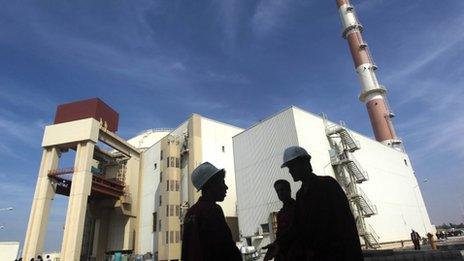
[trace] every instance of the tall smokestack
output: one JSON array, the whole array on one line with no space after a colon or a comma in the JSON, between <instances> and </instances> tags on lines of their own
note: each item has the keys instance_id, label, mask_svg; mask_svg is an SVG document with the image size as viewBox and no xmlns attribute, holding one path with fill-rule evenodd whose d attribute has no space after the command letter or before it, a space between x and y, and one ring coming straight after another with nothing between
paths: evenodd
<instances>
[{"instance_id":1,"label":"tall smokestack","mask_svg":"<svg viewBox=\"0 0 464 261\"><path fill-rule=\"evenodd\" d=\"M362 38L363 27L358 21L354 8L349 2L349 0L336 0L339 10L339 12L343 27L343 36L348 42L355 67L361 86L361 92L359 98L362 102L366 104L372 126L376 140L384 144L398 149L402 149L402 141L397 138L392 119L394 115L390 110L387 99L387 92L384 86L380 85L375 72L377 68L371 56L367 45Z\"/></svg>"}]
</instances>

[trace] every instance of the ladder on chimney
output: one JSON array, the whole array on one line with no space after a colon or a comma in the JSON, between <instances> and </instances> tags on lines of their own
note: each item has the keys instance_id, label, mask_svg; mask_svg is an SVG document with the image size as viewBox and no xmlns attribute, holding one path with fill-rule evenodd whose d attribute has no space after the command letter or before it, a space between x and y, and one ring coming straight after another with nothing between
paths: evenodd
<instances>
[{"instance_id":1,"label":"ladder on chimney","mask_svg":"<svg viewBox=\"0 0 464 261\"><path fill-rule=\"evenodd\" d=\"M339 124L330 123L324 114L323 118L326 131L326 135L329 141L331 148L329 152L332 166L336 175L337 179L345 191L350 204L351 209L355 218L359 236L363 238L366 248L370 248L375 249L380 247L378 240L379 238L370 225L365 222L365 218L367 218L377 214L377 208L369 199L359 185L369 179L368 173L364 170L353 154L357 150L361 149L360 143L356 140L346 127L344 121Z\"/></svg>"}]
</instances>

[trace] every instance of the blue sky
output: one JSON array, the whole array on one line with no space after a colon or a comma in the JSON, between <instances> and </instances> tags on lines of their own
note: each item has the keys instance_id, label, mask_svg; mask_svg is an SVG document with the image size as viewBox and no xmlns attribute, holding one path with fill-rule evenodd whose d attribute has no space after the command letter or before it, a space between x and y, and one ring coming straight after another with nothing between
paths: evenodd
<instances>
[{"instance_id":1,"label":"blue sky","mask_svg":"<svg viewBox=\"0 0 464 261\"><path fill-rule=\"evenodd\" d=\"M7 1L0 10L0 118L0 207L14 206L14 211L0 213L0 241L23 240L41 156L40 144L44 126L52 122L57 104L92 97L100 97L120 113L120 135L128 138L145 129L159 127L174 127L194 112L244 128L292 104L315 113L325 112L333 121L344 120L352 129L373 137L365 106L356 99L360 89L346 43L341 37L341 28L335 1L296 0L292 1L276 0L244 1L219 0L210 1ZM390 105L398 116L395 120L398 133L403 139L420 181L427 178L429 182L420 184L433 223L463 222L460 202L464 201L463 187L464 133L464 87L464 29L464 0L433 1L375 0L353 0L365 29L365 38L379 67L378 78L389 90ZM46 249L58 251L65 212L66 198L56 197L49 225Z\"/></svg>"}]
</instances>

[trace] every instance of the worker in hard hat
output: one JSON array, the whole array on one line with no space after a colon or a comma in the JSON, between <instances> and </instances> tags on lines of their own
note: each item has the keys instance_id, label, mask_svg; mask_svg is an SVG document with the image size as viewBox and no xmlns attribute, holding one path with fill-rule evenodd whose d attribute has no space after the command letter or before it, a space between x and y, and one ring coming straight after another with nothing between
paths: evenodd
<instances>
[{"instance_id":1,"label":"worker in hard hat","mask_svg":"<svg viewBox=\"0 0 464 261\"><path fill-rule=\"evenodd\" d=\"M277 225L276 238L280 238L290 228L294 218L294 214L296 205L296 201L291 196L291 189L290 184L287 180L279 179L274 184L274 188L277 194L280 201L282 201L283 206L282 207L277 214ZM274 259L274 261L285 261L285 256L287 255L288 249L281 248L279 253Z\"/></svg>"},{"instance_id":2,"label":"worker in hard hat","mask_svg":"<svg viewBox=\"0 0 464 261\"><path fill-rule=\"evenodd\" d=\"M269 260L273 258L279 253L281 248L289 249L286 260L323 260L352 261L363 260L356 224L346 196L344 192L336 180L331 177L314 175L310 161L311 157L304 148L293 146L286 149L284 153L282 168L287 167L291 176L295 182L302 182L301 188L297 191L295 214L291 228L273 243L267 246L268 250L264 260Z\"/></svg>"},{"instance_id":3,"label":"worker in hard hat","mask_svg":"<svg viewBox=\"0 0 464 261\"><path fill-rule=\"evenodd\" d=\"M229 261L237 261L242 260L240 252L232 238L231 232L226 222L222 208L215 202L220 202L224 201L228 187L225 183L225 170L217 168L209 162L205 162L198 166L192 173L191 177L193 185L197 190L201 190L202 195L194 205L188 210L184 219L182 249L182 261L216 261L220 260Z\"/></svg>"}]
</instances>

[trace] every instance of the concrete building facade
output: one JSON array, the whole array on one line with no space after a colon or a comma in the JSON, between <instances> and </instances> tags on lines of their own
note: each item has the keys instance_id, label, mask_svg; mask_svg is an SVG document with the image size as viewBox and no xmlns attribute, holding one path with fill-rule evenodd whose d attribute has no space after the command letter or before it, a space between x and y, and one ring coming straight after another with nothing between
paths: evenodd
<instances>
[{"instance_id":1,"label":"concrete building facade","mask_svg":"<svg viewBox=\"0 0 464 261\"><path fill-rule=\"evenodd\" d=\"M140 247L136 252L141 253L151 252L160 260L180 260L182 223L182 219L188 207L194 204L200 195L194 188L190 180L190 174L194 168L203 162L208 161L220 168L226 168L226 183L229 187L227 199L220 204L224 211L227 220L238 241L238 226L236 210L235 183L232 137L242 131L242 129L193 114L188 120L167 134L142 153L142 174L139 220L140 224L138 241Z\"/></svg>"},{"instance_id":2,"label":"concrete building facade","mask_svg":"<svg viewBox=\"0 0 464 261\"><path fill-rule=\"evenodd\" d=\"M273 187L273 181L286 178L292 185L292 193L294 197L301 184L294 183L286 168L281 169L283 152L287 147L296 145L304 147L311 155L314 172L319 175L327 175L336 178L345 190L352 205L352 209L357 220L359 233L367 233L360 239L364 245L370 243L372 247L386 247L392 243L411 240L409 234L412 228L424 236L428 232L433 233L435 229L431 224L411 163L407 154L350 130L343 126L329 122L320 117L295 107L291 107L257 124L233 137L239 225L241 234L245 237L256 237L255 244L259 247L269 242L271 236L266 232L268 226L273 227L269 222L271 213L276 212L281 208L281 203L278 199ZM330 130L337 126L346 131L359 148L351 152L342 150L337 153L334 146ZM342 170L338 169L343 153L349 153L349 162L356 162L356 169L365 177L358 180L349 180L351 170L346 167ZM348 184L356 185L356 194L351 194ZM360 230L363 225L366 231ZM343 172L347 175L338 175ZM368 237L368 232L372 238Z\"/></svg>"}]
</instances>

